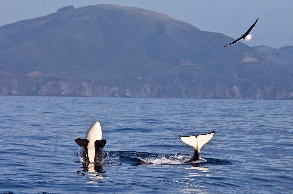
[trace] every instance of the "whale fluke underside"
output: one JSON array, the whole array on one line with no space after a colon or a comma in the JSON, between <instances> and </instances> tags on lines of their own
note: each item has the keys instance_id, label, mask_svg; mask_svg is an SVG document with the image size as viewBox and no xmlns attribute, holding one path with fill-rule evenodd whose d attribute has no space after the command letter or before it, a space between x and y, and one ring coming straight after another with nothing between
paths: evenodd
<instances>
[{"instance_id":1,"label":"whale fluke underside","mask_svg":"<svg viewBox=\"0 0 293 194\"><path fill-rule=\"evenodd\" d=\"M193 161L197 160L199 159L200 151L203 146L204 145L208 142L209 142L212 137L214 136L215 132L214 130L213 132L212 132L205 134L198 135L184 136L179 136L179 137L182 141L188 145L193 147L195 150L192 160Z\"/></svg>"}]
</instances>

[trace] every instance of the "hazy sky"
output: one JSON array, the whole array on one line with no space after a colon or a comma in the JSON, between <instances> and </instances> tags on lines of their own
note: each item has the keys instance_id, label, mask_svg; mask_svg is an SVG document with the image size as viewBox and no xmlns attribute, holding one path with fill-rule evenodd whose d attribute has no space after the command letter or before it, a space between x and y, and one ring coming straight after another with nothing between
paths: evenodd
<instances>
[{"instance_id":1,"label":"hazy sky","mask_svg":"<svg viewBox=\"0 0 293 194\"><path fill-rule=\"evenodd\" d=\"M293 0L1 0L0 13L0 26L21 20L33 18L46 15L55 12L60 8L65 6L72 5L76 7L99 4L112 4L128 6L133 6L151 10L166 14L174 18L190 23L202 30L214 32L222 33L236 39L244 33L255 20L259 16L259 20L253 31L253 38L251 42L246 42L248 46L264 45L277 48L288 45L293 46Z\"/></svg>"}]
</instances>

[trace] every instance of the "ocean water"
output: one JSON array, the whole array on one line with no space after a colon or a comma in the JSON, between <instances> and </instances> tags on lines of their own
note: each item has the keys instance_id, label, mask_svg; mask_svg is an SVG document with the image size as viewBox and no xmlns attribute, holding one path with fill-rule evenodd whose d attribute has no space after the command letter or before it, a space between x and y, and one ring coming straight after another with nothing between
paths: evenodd
<instances>
[{"instance_id":1,"label":"ocean water","mask_svg":"<svg viewBox=\"0 0 293 194\"><path fill-rule=\"evenodd\" d=\"M0 167L1 171L0 182L0 193L293 193L293 101L218 100L176 99L99 98L65 97L0 97L0 128L1 132L0 145ZM80 137L84 138L89 127L97 120L102 124L103 138L107 140L107 144L104 150L104 165L100 169L90 165L85 167L80 160L79 154L80 150L73 139ZM197 165L183 162L192 157L193 148L183 143L177 136L182 135L192 135L214 131L217 133L201 150L201 162Z\"/></svg>"}]
</instances>

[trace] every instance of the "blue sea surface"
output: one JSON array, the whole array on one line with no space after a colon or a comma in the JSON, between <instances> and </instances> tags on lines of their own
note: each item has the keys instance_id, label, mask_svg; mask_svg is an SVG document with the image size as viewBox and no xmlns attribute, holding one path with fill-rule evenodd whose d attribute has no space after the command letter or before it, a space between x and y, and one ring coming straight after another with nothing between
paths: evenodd
<instances>
[{"instance_id":1,"label":"blue sea surface","mask_svg":"<svg viewBox=\"0 0 293 194\"><path fill-rule=\"evenodd\" d=\"M0 129L1 133L0 144L0 167L1 171L0 182L0 193L134 193L293 193L293 168L291 163L293 159L293 101L230 100L167 99L109 98L57 97L6 97L2 96L0 108ZM104 152L104 165L98 169L92 166L84 167L79 156L80 149L75 142L75 138L84 138L89 128L96 120L101 122L103 133L103 137L107 142ZM215 130L216 134L201 150L202 162L197 165L182 162L193 155L193 148L183 143L177 136L182 135L192 135L206 133Z\"/></svg>"}]
</instances>

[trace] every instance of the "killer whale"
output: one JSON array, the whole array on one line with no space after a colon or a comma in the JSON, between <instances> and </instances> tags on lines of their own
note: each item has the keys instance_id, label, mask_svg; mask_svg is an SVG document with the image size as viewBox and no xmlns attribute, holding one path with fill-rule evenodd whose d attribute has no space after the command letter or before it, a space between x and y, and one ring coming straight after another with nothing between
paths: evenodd
<instances>
[{"instance_id":1,"label":"killer whale","mask_svg":"<svg viewBox=\"0 0 293 194\"><path fill-rule=\"evenodd\" d=\"M101 166L103 161L102 160L102 150L103 148L106 144L106 140L102 139L102 131L100 123L97 121L92 125L88 131L85 139L78 138L74 141L81 147L83 147L83 154L84 162L87 164L92 163L96 165L97 166Z\"/></svg>"},{"instance_id":2,"label":"killer whale","mask_svg":"<svg viewBox=\"0 0 293 194\"><path fill-rule=\"evenodd\" d=\"M203 146L204 145L208 142L209 142L212 137L214 136L215 132L215 131L212 132L204 134L197 135L185 136L180 136L179 134L179 138L186 144L193 147L194 149L194 153L190 161L195 161L199 160L200 156L200 151Z\"/></svg>"}]
</instances>

